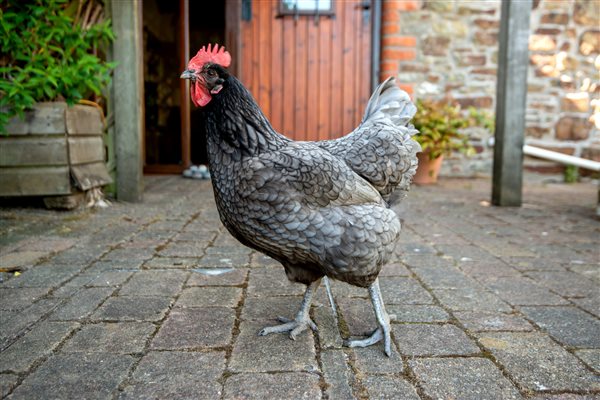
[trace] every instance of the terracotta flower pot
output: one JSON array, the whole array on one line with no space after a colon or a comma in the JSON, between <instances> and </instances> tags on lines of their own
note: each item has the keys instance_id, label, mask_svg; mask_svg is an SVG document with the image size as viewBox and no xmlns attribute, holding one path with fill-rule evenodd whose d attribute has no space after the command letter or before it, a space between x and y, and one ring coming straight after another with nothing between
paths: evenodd
<instances>
[{"instance_id":1,"label":"terracotta flower pot","mask_svg":"<svg viewBox=\"0 0 600 400\"><path fill-rule=\"evenodd\" d=\"M438 175L442 164L443 159L443 155L431 160L428 152L426 153L417 153L418 161L418 167L415 175L413 178L413 183L421 185L433 184L437 182Z\"/></svg>"}]
</instances>

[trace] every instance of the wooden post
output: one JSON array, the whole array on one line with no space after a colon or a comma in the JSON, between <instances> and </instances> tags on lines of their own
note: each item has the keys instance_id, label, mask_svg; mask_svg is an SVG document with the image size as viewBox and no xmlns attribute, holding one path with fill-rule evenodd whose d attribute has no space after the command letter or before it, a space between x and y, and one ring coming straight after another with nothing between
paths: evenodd
<instances>
[{"instance_id":1,"label":"wooden post","mask_svg":"<svg viewBox=\"0 0 600 400\"><path fill-rule=\"evenodd\" d=\"M532 4L531 0L502 1L501 22L499 37L499 53L497 81L495 136L492 199L493 205L506 206L520 206L522 202L522 169L527 85L528 57L529 27Z\"/></svg>"},{"instance_id":2,"label":"wooden post","mask_svg":"<svg viewBox=\"0 0 600 400\"><path fill-rule=\"evenodd\" d=\"M143 74L142 0L111 0L112 23L115 35L115 40L113 46L113 57L117 64L113 77L113 107L115 122L115 140L117 179L117 199L134 202L142 200L143 190L143 163L144 105Z\"/></svg>"}]
</instances>

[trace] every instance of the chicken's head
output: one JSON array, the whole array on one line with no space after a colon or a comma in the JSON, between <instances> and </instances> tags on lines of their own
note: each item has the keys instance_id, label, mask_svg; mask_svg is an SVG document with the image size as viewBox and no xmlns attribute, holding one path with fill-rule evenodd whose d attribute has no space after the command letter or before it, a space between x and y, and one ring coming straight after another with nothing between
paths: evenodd
<instances>
[{"instance_id":1,"label":"chicken's head","mask_svg":"<svg viewBox=\"0 0 600 400\"><path fill-rule=\"evenodd\" d=\"M203 46L193 58L188 63L187 69L181 75L181 79L190 79L191 83L190 91L193 103L198 107L202 107L209 103L214 95L218 94L222 90L227 78L229 75L226 69L231 64L231 56L223 47L219 47L216 43L213 48L209 43L208 47Z\"/></svg>"}]
</instances>

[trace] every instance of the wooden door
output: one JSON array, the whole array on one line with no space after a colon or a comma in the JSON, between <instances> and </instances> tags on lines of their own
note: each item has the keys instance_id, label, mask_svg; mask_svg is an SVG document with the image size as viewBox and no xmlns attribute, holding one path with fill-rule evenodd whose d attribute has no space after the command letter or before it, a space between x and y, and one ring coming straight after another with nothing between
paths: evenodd
<instances>
[{"instance_id":1,"label":"wooden door","mask_svg":"<svg viewBox=\"0 0 600 400\"><path fill-rule=\"evenodd\" d=\"M339 137L353 130L360 121L371 91L371 29L370 2L355 0L341 0L333 1L332 15L281 14L279 0L242 1L242 6L252 7L241 12L238 76L253 94L276 130L295 140L321 140Z\"/></svg>"}]
</instances>

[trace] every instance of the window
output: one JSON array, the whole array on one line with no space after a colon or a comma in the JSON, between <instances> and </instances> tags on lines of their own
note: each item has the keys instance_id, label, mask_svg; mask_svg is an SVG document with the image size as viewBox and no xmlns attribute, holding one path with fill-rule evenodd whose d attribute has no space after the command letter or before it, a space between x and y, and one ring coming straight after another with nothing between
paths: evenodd
<instances>
[{"instance_id":1,"label":"window","mask_svg":"<svg viewBox=\"0 0 600 400\"><path fill-rule=\"evenodd\" d=\"M333 0L281 0L280 5L280 13L286 15L333 15Z\"/></svg>"}]
</instances>

